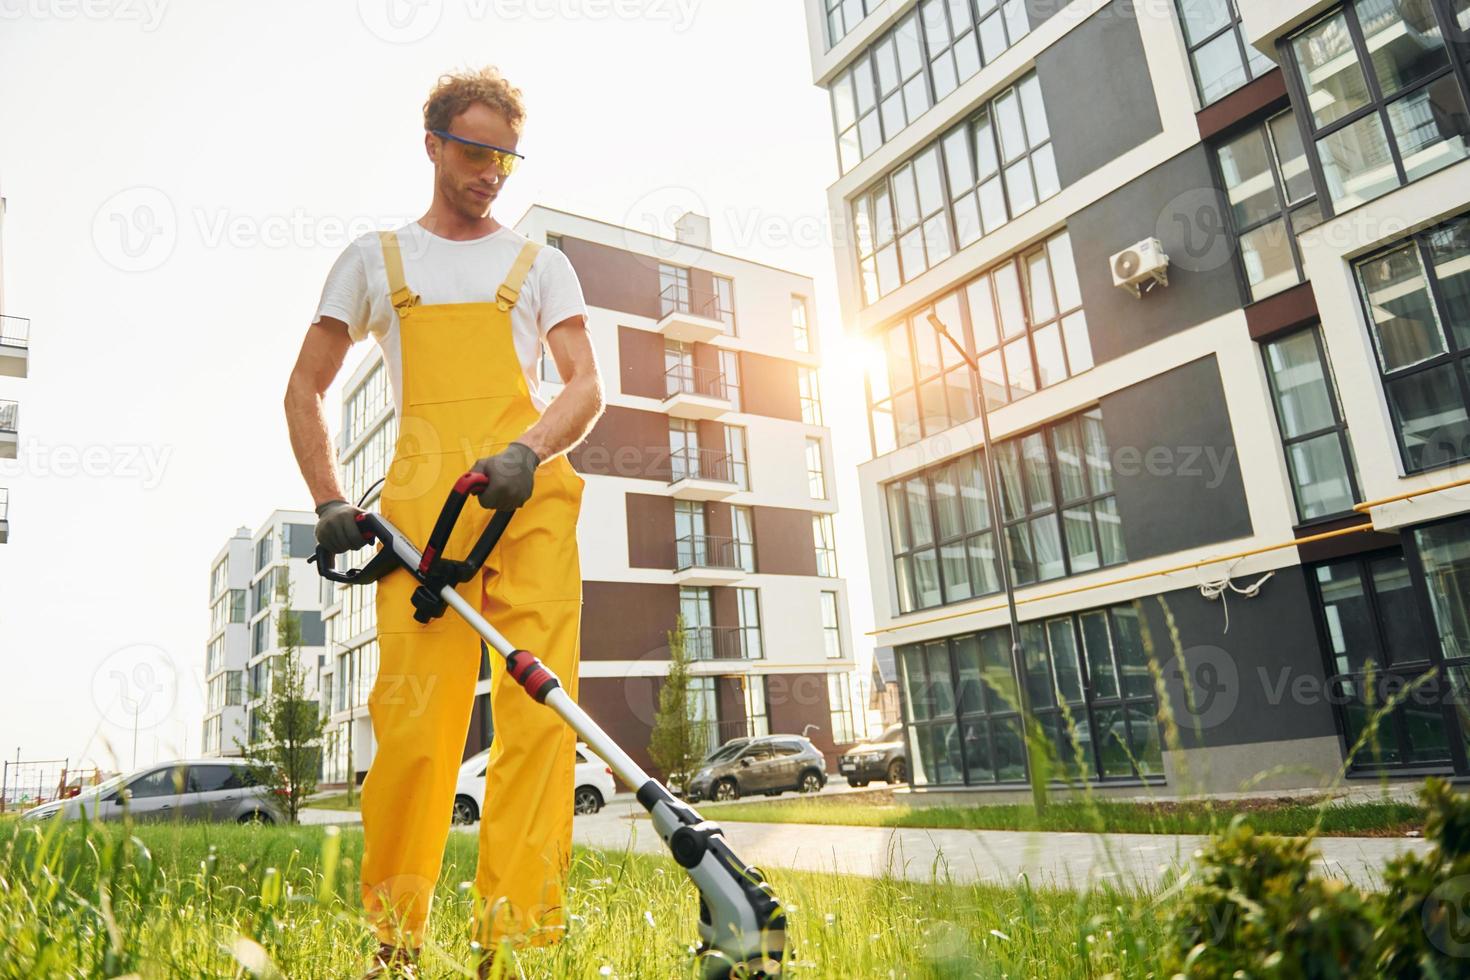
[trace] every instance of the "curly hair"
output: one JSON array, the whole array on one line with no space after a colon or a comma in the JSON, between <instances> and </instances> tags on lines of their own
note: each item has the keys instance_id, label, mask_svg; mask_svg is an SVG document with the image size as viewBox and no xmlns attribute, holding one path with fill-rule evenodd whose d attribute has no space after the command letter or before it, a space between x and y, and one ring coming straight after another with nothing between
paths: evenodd
<instances>
[{"instance_id":1,"label":"curly hair","mask_svg":"<svg viewBox=\"0 0 1470 980\"><path fill-rule=\"evenodd\" d=\"M475 103L481 103L502 114L516 134L520 136L525 123L526 113L521 90L510 84L494 65L479 69L441 75L424 105L424 125L426 130L447 130L451 121Z\"/></svg>"}]
</instances>

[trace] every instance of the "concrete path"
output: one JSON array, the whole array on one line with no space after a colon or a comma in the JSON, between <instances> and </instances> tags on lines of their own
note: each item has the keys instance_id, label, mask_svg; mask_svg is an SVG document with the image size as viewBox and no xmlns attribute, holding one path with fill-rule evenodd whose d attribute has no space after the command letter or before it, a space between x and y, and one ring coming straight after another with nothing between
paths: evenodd
<instances>
[{"instance_id":1,"label":"concrete path","mask_svg":"<svg viewBox=\"0 0 1470 980\"><path fill-rule=\"evenodd\" d=\"M1023 873L1036 885L1078 888L1101 885L1155 888L1169 868L1187 864L1204 839L1199 836L943 830L726 822L722 827L737 854L754 865L870 876L891 875L913 881L1011 884ZM661 854L667 851L636 802L618 798L597 815L581 817L574 823L574 841L585 846ZM1319 839L1320 871L1370 887L1376 884L1383 862L1401 852L1428 849L1425 841L1409 838L1334 838Z\"/></svg>"}]
</instances>

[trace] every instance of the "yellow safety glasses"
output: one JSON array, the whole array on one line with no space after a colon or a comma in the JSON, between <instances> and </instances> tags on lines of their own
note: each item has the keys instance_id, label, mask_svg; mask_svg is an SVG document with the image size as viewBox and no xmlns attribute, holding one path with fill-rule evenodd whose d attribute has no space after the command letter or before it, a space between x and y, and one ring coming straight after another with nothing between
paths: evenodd
<instances>
[{"instance_id":1,"label":"yellow safety glasses","mask_svg":"<svg viewBox=\"0 0 1470 980\"><path fill-rule=\"evenodd\" d=\"M510 176L524 157L514 151L492 145L469 140L442 130L429 130L432 134L460 145L464 157L473 167L482 168L493 163L501 176Z\"/></svg>"}]
</instances>

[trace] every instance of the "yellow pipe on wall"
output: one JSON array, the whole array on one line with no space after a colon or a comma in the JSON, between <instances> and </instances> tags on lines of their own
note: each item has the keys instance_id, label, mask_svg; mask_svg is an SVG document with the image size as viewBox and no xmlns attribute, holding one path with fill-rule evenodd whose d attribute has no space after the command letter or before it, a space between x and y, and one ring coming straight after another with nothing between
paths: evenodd
<instances>
[{"instance_id":1,"label":"yellow pipe on wall","mask_svg":"<svg viewBox=\"0 0 1470 980\"><path fill-rule=\"evenodd\" d=\"M1223 562L1231 561L1315 542L1375 530L1371 522L1338 529L1227 555L1175 566L1161 570L1142 573L1083 585L1051 593L1017 598L1016 605L1033 603L1146 579L1165 576ZM865 635L874 636L1006 608L1003 602L963 611L951 613L869 631Z\"/></svg>"},{"instance_id":2,"label":"yellow pipe on wall","mask_svg":"<svg viewBox=\"0 0 1470 980\"><path fill-rule=\"evenodd\" d=\"M1361 503L1354 506L1353 510L1362 513L1366 513L1374 508L1428 494L1463 486L1470 485L1470 479L1463 479L1458 481L1442 484L1373 501Z\"/></svg>"}]
</instances>

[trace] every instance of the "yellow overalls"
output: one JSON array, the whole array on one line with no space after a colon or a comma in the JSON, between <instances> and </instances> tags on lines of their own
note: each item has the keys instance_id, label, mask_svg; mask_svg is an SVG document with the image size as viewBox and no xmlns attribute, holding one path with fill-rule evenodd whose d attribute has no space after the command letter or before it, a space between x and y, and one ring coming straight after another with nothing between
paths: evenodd
<instances>
[{"instance_id":1,"label":"yellow overalls","mask_svg":"<svg viewBox=\"0 0 1470 980\"><path fill-rule=\"evenodd\" d=\"M382 941L417 948L425 938L433 890L439 876L480 664L480 638L452 610L425 626L414 621L410 596L418 583L401 570L379 582L376 607L381 666L368 701L378 749L361 792L365 841L361 875L364 906ZM539 420L513 343L510 313L540 245L527 242L493 302L423 305L405 283L397 236L385 231L381 237L392 300L400 320L402 383L398 441L379 504L383 515L422 549L452 484L479 459L501 450ZM507 678L503 657L491 650L491 707L494 731L479 833L477 938L488 946L502 938L541 946L559 939L565 927L561 888L569 865L574 785L575 735L560 718ZM516 514L480 576L458 588L512 643L537 655L557 674L570 697L577 697L581 588L575 529L584 483L562 455L537 468L532 498ZM491 515L471 500L444 554L463 559Z\"/></svg>"}]
</instances>

